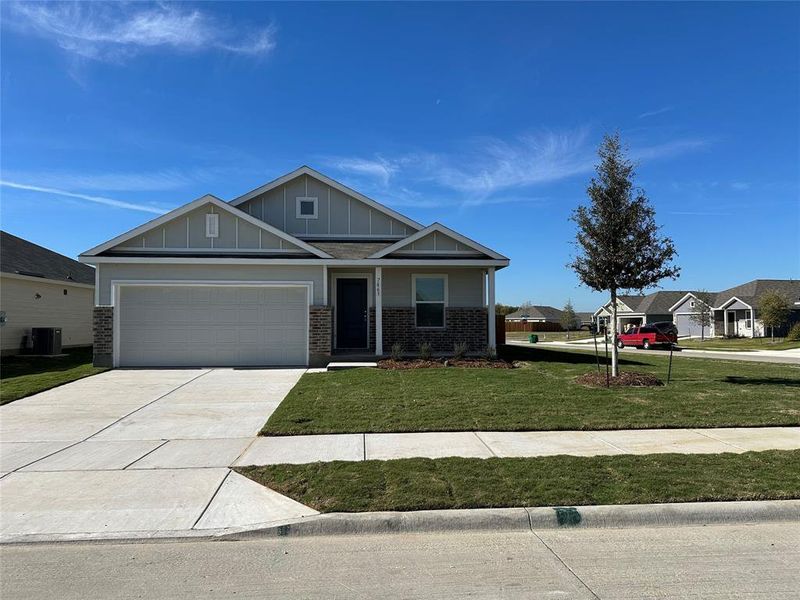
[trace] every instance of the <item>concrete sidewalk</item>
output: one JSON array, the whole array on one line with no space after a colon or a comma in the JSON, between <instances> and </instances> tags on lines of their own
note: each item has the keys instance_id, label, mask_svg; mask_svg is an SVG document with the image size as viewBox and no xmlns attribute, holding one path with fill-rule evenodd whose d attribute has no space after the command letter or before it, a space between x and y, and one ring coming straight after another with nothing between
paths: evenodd
<instances>
[{"instance_id":1,"label":"concrete sidewalk","mask_svg":"<svg viewBox=\"0 0 800 600\"><path fill-rule=\"evenodd\" d=\"M254 440L260 428L305 371L301 369L177 369L173 370L116 370L80 380L3 406L0 412L0 537L3 541L21 536L70 536L91 538L99 536L148 537L179 531L184 535L299 519L317 512L234 473L228 468Z\"/></svg>"},{"instance_id":2,"label":"concrete sidewalk","mask_svg":"<svg viewBox=\"0 0 800 600\"><path fill-rule=\"evenodd\" d=\"M633 430L512 432L450 432L367 434L346 434L262 437L257 438L234 464L239 465L299 464L311 462L385 460L417 457L436 458L457 456L471 458L510 457L528 457L562 455L582 456L667 453L737 453L775 449L800 449L800 427L768 427L764 428L667 429Z\"/></svg>"},{"instance_id":3,"label":"concrete sidewalk","mask_svg":"<svg viewBox=\"0 0 800 600\"><path fill-rule=\"evenodd\" d=\"M733 351L713 350L680 349L672 354L676 357L703 358L719 360L736 360L748 362L760 362L782 364L800 364L800 349L776 350ZM552 348L556 349L567 348L578 351L594 353L594 347L590 340L586 341L563 342L557 341L532 344L522 341L510 340L506 344L532 348ZM630 347L626 347L620 350L621 353L636 353L650 355L669 356L669 350L642 350ZM603 340L598 340L598 348L602 354L604 350Z\"/></svg>"}]
</instances>

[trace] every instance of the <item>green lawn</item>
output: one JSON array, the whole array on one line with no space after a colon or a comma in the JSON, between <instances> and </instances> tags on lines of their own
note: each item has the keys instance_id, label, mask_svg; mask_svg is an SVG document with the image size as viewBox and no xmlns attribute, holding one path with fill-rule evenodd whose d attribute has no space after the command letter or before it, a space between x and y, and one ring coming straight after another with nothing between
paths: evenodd
<instances>
[{"instance_id":1,"label":"green lawn","mask_svg":"<svg viewBox=\"0 0 800 600\"><path fill-rule=\"evenodd\" d=\"M0 405L79 379L105 371L105 368L96 368L92 366L92 348L81 348L72 350L66 350L67 356L54 358L16 356L3 358L0 367Z\"/></svg>"},{"instance_id":2,"label":"green lawn","mask_svg":"<svg viewBox=\"0 0 800 600\"><path fill-rule=\"evenodd\" d=\"M322 512L347 512L529 506L563 506L678 502L793 499L800 498L800 451L766 451L738 454L692 455L674 454L583 457L563 456L531 458L475 459L466 458L418 459L240 467L235 470L251 479Z\"/></svg>"},{"instance_id":3,"label":"green lawn","mask_svg":"<svg viewBox=\"0 0 800 600\"><path fill-rule=\"evenodd\" d=\"M570 341L582 339L588 339L593 336L587 331L574 331L569 333L569 340L566 332L534 332L538 337L540 341ZM506 332L506 339L509 341L528 341L531 332L510 332ZM598 343L602 343L602 338L598 338Z\"/></svg>"},{"instance_id":4,"label":"green lawn","mask_svg":"<svg viewBox=\"0 0 800 600\"><path fill-rule=\"evenodd\" d=\"M471 369L455 368L406 370L360 369L304 375L263 427L262 435L379 432L486 430L554 430L781 425L800 425L800 365L785 365L675 357L671 385L657 388L590 389L574 383L575 377L596 368L593 354L550 349L508 346L503 350L516 360L527 360L520 369ZM667 357L643 354L634 360L626 355L621 357L622 369L654 373L666 380Z\"/></svg>"},{"instance_id":5,"label":"green lawn","mask_svg":"<svg viewBox=\"0 0 800 600\"><path fill-rule=\"evenodd\" d=\"M678 345L682 348L693 349L737 351L770 350L783 350L800 348L800 342L794 341L786 341L777 337L775 342L771 342L771 338L734 338L729 339L721 338L713 338L702 341L698 339L692 338L693 339L680 340Z\"/></svg>"}]
</instances>

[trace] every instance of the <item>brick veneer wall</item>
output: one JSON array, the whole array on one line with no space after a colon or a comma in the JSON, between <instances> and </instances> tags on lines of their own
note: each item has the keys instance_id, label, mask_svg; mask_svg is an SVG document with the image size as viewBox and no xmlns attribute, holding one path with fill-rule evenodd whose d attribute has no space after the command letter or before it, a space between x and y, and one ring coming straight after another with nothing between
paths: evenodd
<instances>
[{"instance_id":1,"label":"brick veneer wall","mask_svg":"<svg viewBox=\"0 0 800 600\"><path fill-rule=\"evenodd\" d=\"M329 362L332 348L332 310L330 306L311 306L309 310L309 357L311 366L323 366Z\"/></svg>"},{"instance_id":2,"label":"brick veneer wall","mask_svg":"<svg viewBox=\"0 0 800 600\"><path fill-rule=\"evenodd\" d=\"M97 367L113 367L113 312L114 308L111 306L95 306L93 309L93 364Z\"/></svg>"},{"instance_id":3,"label":"brick veneer wall","mask_svg":"<svg viewBox=\"0 0 800 600\"><path fill-rule=\"evenodd\" d=\"M466 342L471 353L481 352L486 349L488 336L487 309L483 307L469 308L458 308L454 307L446 309L444 329L418 329L415 324L415 308L383 308L382 314L383 328L383 351L388 354L396 341L401 343L405 352L416 353L421 343L428 342L434 352L452 352L455 343Z\"/></svg>"}]
</instances>

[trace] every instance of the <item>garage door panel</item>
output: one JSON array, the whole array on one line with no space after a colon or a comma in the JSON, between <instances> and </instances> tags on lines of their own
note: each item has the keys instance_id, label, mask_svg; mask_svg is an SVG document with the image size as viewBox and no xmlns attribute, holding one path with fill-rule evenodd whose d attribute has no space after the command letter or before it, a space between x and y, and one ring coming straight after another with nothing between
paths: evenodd
<instances>
[{"instance_id":1,"label":"garage door panel","mask_svg":"<svg viewBox=\"0 0 800 600\"><path fill-rule=\"evenodd\" d=\"M301 287L217 286L123 286L119 301L119 365L124 366L254 366L307 364L308 317L307 290Z\"/></svg>"}]
</instances>

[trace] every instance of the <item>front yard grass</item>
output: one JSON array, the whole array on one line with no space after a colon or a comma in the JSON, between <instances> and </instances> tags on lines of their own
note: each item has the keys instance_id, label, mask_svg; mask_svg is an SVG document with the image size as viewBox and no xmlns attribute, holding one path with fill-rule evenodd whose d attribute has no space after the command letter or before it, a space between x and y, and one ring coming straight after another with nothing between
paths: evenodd
<instances>
[{"instance_id":1,"label":"front yard grass","mask_svg":"<svg viewBox=\"0 0 800 600\"><path fill-rule=\"evenodd\" d=\"M448 368L405 370L359 369L304 375L264 426L261 435L384 432L443 431L597 430L602 429L800 425L800 366L675 357L672 382L665 387L600 389L583 387L574 382L575 377L597 368L592 354L551 349L507 346L514 359L527 361L517 369ZM620 362L623 370L650 372L666 380L667 358L643 353L634 360L623 355Z\"/></svg>"},{"instance_id":2,"label":"front yard grass","mask_svg":"<svg viewBox=\"0 0 800 600\"><path fill-rule=\"evenodd\" d=\"M682 348L691 349L714 350L737 351L770 350L779 350L796 349L800 348L800 341L789 341L779 338L774 342L769 338L709 338L702 341L696 338L679 340L678 345Z\"/></svg>"},{"instance_id":3,"label":"front yard grass","mask_svg":"<svg viewBox=\"0 0 800 600\"><path fill-rule=\"evenodd\" d=\"M800 499L800 451L775 451L737 454L695 455L671 454L580 457L569 456L474 459L470 458L408 459L385 461L339 462L235 468L238 473L322 512L401 511L438 509L539 506L564 506L709 501Z\"/></svg>"},{"instance_id":4,"label":"front yard grass","mask_svg":"<svg viewBox=\"0 0 800 600\"><path fill-rule=\"evenodd\" d=\"M51 358L45 357L27 357L23 355L4 357L0 366L0 405L73 381L105 371L105 368L97 368L92 365L92 348L79 348L64 351L68 356Z\"/></svg>"}]
</instances>

